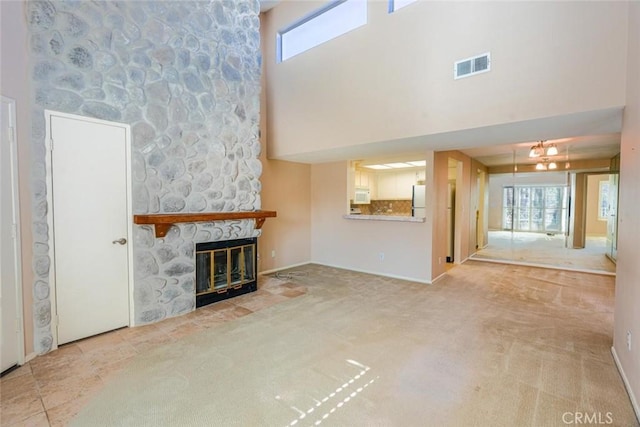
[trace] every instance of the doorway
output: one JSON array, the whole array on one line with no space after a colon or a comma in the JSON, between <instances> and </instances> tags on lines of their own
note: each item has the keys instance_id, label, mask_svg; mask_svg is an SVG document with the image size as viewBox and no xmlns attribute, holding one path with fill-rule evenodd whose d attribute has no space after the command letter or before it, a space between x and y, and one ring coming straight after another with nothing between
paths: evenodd
<instances>
[{"instance_id":1,"label":"doorway","mask_svg":"<svg viewBox=\"0 0 640 427\"><path fill-rule=\"evenodd\" d=\"M447 244L446 263L460 263L463 261L462 256L462 236L461 232L462 216L463 210L459 208L462 206L462 193L456 190L463 188L463 162L451 157L448 158L447 203L447 221L446 228Z\"/></svg>"},{"instance_id":2,"label":"doorway","mask_svg":"<svg viewBox=\"0 0 640 427\"><path fill-rule=\"evenodd\" d=\"M2 96L1 124L0 173L1 198L0 217L0 274L1 278L0 301L1 334L0 351L0 373L5 371L24 362L24 337L22 331L23 318L22 305L21 247L18 181L16 107L15 100Z\"/></svg>"},{"instance_id":3,"label":"doorway","mask_svg":"<svg viewBox=\"0 0 640 427\"><path fill-rule=\"evenodd\" d=\"M607 254L607 228L610 209L610 174L606 174L588 174L587 181L586 212L586 223L584 228L585 232L585 245L584 249L590 253L596 253Z\"/></svg>"},{"instance_id":4,"label":"doorway","mask_svg":"<svg viewBox=\"0 0 640 427\"><path fill-rule=\"evenodd\" d=\"M128 125L55 112L46 111L47 131L47 181L50 209L48 213L49 226L52 233L51 257L53 261L50 276L53 299L54 345L59 345L129 325L132 314L130 309L132 268L132 249L129 241L132 234L131 190L130 130Z\"/></svg>"},{"instance_id":5,"label":"doorway","mask_svg":"<svg viewBox=\"0 0 640 427\"><path fill-rule=\"evenodd\" d=\"M487 239L484 232L488 229L487 222L486 208L488 205L488 194L486 190L486 180L487 174L479 168L477 172L476 195L476 218L475 216L476 243L475 247L476 251L485 247Z\"/></svg>"}]
</instances>

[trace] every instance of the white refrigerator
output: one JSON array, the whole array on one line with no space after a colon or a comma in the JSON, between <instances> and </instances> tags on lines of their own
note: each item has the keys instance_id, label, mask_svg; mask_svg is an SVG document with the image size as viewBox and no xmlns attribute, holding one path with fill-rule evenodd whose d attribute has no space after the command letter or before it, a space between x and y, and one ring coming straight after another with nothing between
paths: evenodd
<instances>
[{"instance_id":1,"label":"white refrigerator","mask_svg":"<svg viewBox=\"0 0 640 427\"><path fill-rule=\"evenodd\" d=\"M412 198L412 217L420 217L425 218L425 210L426 206L425 205L425 185L413 185Z\"/></svg>"}]
</instances>

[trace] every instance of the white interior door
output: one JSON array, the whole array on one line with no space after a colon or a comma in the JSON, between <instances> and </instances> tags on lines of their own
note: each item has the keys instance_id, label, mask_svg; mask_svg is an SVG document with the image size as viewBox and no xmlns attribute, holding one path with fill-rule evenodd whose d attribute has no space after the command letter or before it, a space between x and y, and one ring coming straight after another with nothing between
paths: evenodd
<instances>
[{"instance_id":1,"label":"white interior door","mask_svg":"<svg viewBox=\"0 0 640 427\"><path fill-rule=\"evenodd\" d=\"M49 126L51 146L51 167L52 205L55 261L54 266L57 314L58 318L57 343L61 344L129 325L129 267L128 244L129 217L127 204L128 184L127 148L128 128L124 125L93 120L80 117L51 113Z\"/></svg>"},{"instance_id":2,"label":"white interior door","mask_svg":"<svg viewBox=\"0 0 640 427\"><path fill-rule=\"evenodd\" d=\"M0 342L0 372L4 371L21 362L23 357L23 347L22 328L20 256L18 197L17 152L15 113L15 101L2 97L2 107L0 123L1 128L0 169L0 185L1 189L0 214L0 275L1 279L0 300L0 315L1 319Z\"/></svg>"}]
</instances>

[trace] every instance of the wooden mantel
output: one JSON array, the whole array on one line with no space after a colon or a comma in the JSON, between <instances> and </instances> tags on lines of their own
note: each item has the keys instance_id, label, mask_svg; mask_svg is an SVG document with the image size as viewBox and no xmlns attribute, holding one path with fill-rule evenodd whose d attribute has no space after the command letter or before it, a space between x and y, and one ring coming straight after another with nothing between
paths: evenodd
<instances>
[{"instance_id":1,"label":"wooden mantel","mask_svg":"<svg viewBox=\"0 0 640 427\"><path fill-rule=\"evenodd\" d=\"M134 215L133 219L135 224L142 225L155 225L155 237L164 237L171 226L177 223L209 222L229 220L248 219L255 219L255 228L260 230L266 218L278 216L276 211L267 211L259 210L257 211L222 212L208 213L184 213L162 214L150 214Z\"/></svg>"}]
</instances>

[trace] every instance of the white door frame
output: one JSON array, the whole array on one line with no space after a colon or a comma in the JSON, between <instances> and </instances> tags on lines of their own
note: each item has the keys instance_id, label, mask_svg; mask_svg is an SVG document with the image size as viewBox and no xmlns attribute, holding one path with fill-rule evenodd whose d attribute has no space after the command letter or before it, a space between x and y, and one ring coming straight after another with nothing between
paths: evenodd
<instances>
[{"instance_id":1,"label":"white door frame","mask_svg":"<svg viewBox=\"0 0 640 427\"><path fill-rule=\"evenodd\" d=\"M58 319L56 295L55 254L55 239L53 201L52 147L51 132L51 117L58 117L79 120L92 123L121 127L125 132L127 184L126 198L128 222L126 239L131 243L127 245L128 267L129 313L129 326L134 325L133 285L133 248L132 239L133 233L132 190L131 134L130 125L122 123L113 122L77 115L45 110L46 132L45 140L46 152L46 173L47 203L49 207L47 211L47 221L49 229L50 242L49 247L50 265L49 278L51 305L51 327L53 340L52 349L58 349Z\"/></svg>"},{"instance_id":2,"label":"white door frame","mask_svg":"<svg viewBox=\"0 0 640 427\"><path fill-rule=\"evenodd\" d=\"M16 305L18 346L18 365L24 364L25 360L24 323L23 300L22 268L21 245L19 193L17 130L16 101L11 98L1 96L2 103L7 103L9 107L10 120L9 127L12 129L10 142L11 170L11 185L12 189L11 196L13 222L15 226L14 252L16 279L15 285L16 289Z\"/></svg>"}]
</instances>

